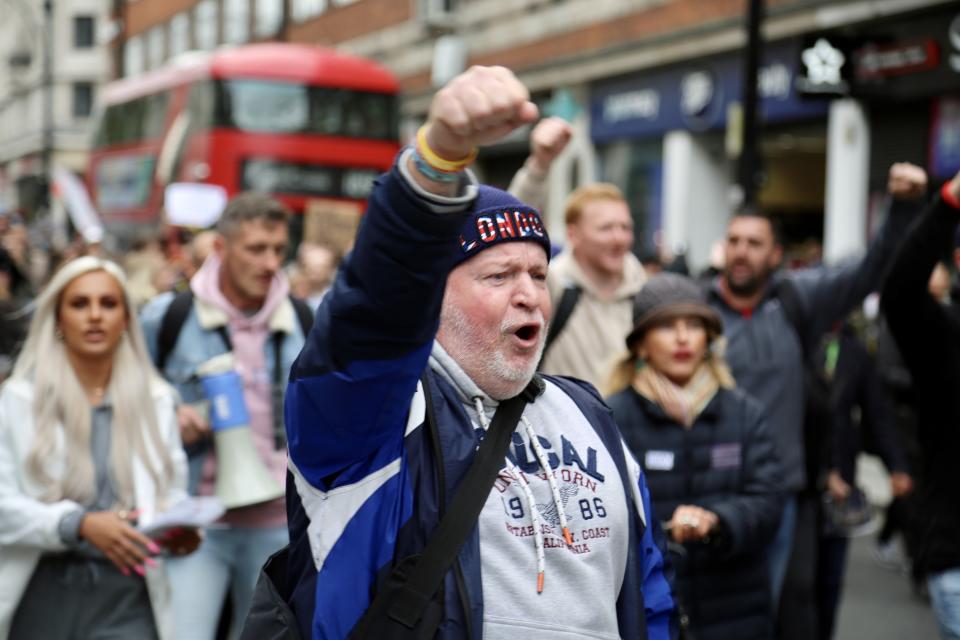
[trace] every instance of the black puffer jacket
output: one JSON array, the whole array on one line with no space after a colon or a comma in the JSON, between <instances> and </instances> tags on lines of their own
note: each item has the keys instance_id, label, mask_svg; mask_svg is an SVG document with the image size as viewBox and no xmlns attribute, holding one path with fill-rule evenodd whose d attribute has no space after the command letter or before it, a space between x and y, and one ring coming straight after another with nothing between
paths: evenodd
<instances>
[{"instance_id":1,"label":"black puffer jacket","mask_svg":"<svg viewBox=\"0 0 960 640\"><path fill-rule=\"evenodd\" d=\"M706 407L689 431L667 416L660 407L629 388L608 400L626 442L644 468L655 516L666 523L680 504L693 504L714 512L720 519L720 532L707 543L691 543L676 548L677 594L690 619L692 635L697 640L724 639L752 640L773 637L773 619L765 550L778 525L783 506L780 464L759 403L739 391L721 390Z\"/></svg>"},{"instance_id":2,"label":"black puffer jacket","mask_svg":"<svg viewBox=\"0 0 960 640\"><path fill-rule=\"evenodd\" d=\"M960 217L960 210L938 197L925 211L908 233L894 262L883 290L881 301L889 326L912 377L918 415L919 439L922 455L921 475L917 493L917 511L925 516L919 519L919 538L916 561L920 569L926 572L940 572L960 567L960 482L957 478L957 467L960 456L960 402L960 316L935 300L927 291L928 278L938 259L949 252Z\"/></svg>"}]
</instances>

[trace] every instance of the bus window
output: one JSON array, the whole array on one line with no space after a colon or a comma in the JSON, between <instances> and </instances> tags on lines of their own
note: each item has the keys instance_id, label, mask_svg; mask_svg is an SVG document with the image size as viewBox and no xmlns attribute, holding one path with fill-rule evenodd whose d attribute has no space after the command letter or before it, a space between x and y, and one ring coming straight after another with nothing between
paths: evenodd
<instances>
[{"instance_id":1,"label":"bus window","mask_svg":"<svg viewBox=\"0 0 960 640\"><path fill-rule=\"evenodd\" d=\"M299 84L243 80L225 82L226 90L224 97L228 101L230 118L234 127L247 131L282 133L302 132L309 129L309 100L307 87Z\"/></svg>"},{"instance_id":2,"label":"bus window","mask_svg":"<svg viewBox=\"0 0 960 640\"><path fill-rule=\"evenodd\" d=\"M357 91L314 88L311 92L311 99L313 104L312 131L316 133L380 140L396 140L398 136L396 120L396 98L391 95Z\"/></svg>"},{"instance_id":3,"label":"bus window","mask_svg":"<svg viewBox=\"0 0 960 640\"><path fill-rule=\"evenodd\" d=\"M312 133L357 138L395 141L397 137L396 97L392 95L341 89L314 87L291 83L243 79L220 81L216 91L217 99L215 123L219 126L237 128L247 131L265 133Z\"/></svg>"},{"instance_id":4,"label":"bus window","mask_svg":"<svg viewBox=\"0 0 960 640\"><path fill-rule=\"evenodd\" d=\"M215 90L214 83L207 81L201 81L196 83L191 87L187 103L187 109L189 113L192 126L209 126L214 122Z\"/></svg>"},{"instance_id":5,"label":"bus window","mask_svg":"<svg viewBox=\"0 0 960 640\"><path fill-rule=\"evenodd\" d=\"M95 189L97 209L104 213L144 206L150 198L155 164L155 157L149 153L134 153L124 152L102 160L96 167L92 176Z\"/></svg>"},{"instance_id":6,"label":"bus window","mask_svg":"<svg viewBox=\"0 0 960 640\"><path fill-rule=\"evenodd\" d=\"M161 138L166 121L169 98L169 93L159 93L124 103L108 106L101 119L95 138L95 146L100 147L140 142Z\"/></svg>"}]
</instances>

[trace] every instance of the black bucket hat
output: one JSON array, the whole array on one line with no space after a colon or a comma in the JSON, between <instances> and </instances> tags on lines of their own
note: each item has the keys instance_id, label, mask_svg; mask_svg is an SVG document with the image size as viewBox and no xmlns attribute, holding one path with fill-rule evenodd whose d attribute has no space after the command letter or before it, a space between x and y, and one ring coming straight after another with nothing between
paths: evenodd
<instances>
[{"instance_id":1,"label":"black bucket hat","mask_svg":"<svg viewBox=\"0 0 960 640\"><path fill-rule=\"evenodd\" d=\"M709 332L715 336L722 335L722 320L718 313L709 306L704 290L690 278L676 273L663 272L650 279L634 299L633 320L634 327L626 339L626 346L631 350L647 329L658 322L681 315L691 315L703 320Z\"/></svg>"}]
</instances>

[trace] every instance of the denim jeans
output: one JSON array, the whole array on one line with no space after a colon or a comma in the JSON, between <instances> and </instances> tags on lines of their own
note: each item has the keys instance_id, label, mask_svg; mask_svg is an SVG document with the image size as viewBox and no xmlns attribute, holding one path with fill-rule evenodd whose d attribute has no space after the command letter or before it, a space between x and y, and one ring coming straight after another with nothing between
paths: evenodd
<instances>
[{"instance_id":1,"label":"denim jeans","mask_svg":"<svg viewBox=\"0 0 960 640\"><path fill-rule=\"evenodd\" d=\"M231 637L236 637L242 628L261 567L269 556L288 543L287 527L277 528L215 528L206 530L203 542L193 554L180 558L171 558L166 563L171 588L177 640L213 640L224 600L229 588L233 606L231 625Z\"/></svg>"},{"instance_id":2,"label":"denim jeans","mask_svg":"<svg viewBox=\"0 0 960 640\"><path fill-rule=\"evenodd\" d=\"M790 495L786 500L778 529L773 539L767 548L767 555L770 574L773 609L775 613L779 608L779 602L792 550L797 520L797 495Z\"/></svg>"},{"instance_id":3,"label":"denim jeans","mask_svg":"<svg viewBox=\"0 0 960 640\"><path fill-rule=\"evenodd\" d=\"M940 630L941 638L945 640L960 640L960 569L951 569L940 573L933 573L928 576L928 587L934 612L936 616Z\"/></svg>"}]
</instances>

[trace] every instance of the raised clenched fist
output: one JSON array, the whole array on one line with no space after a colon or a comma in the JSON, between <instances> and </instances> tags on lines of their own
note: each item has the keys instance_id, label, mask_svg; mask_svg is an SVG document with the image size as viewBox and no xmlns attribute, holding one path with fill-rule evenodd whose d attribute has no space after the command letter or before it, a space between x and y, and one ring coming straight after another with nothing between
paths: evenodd
<instances>
[{"instance_id":1,"label":"raised clenched fist","mask_svg":"<svg viewBox=\"0 0 960 640\"><path fill-rule=\"evenodd\" d=\"M461 159L469 155L474 148L482 144L498 140L518 127L536 120L538 116L538 108L530 100L529 92L508 68L496 66L490 67L474 66L453 79L435 95L431 103L425 135L427 145L440 157L451 161Z\"/></svg>"},{"instance_id":2,"label":"raised clenched fist","mask_svg":"<svg viewBox=\"0 0 960 640\"><path fill-rule=\"evenodd\" d=\"M561 118L553 116L542 120L536 125L531 133L531 154L530 158L531 168L541 174L547 173L556 157L565 149L572 136L573 130L570 124Z\"/></svg>"},{"instance_id":3,"label":"raised clenched fist","mask_svg":"<svg viewBox=\"0 0 960 640\"><path fill-rule=\"evenodd\" d=\"M894 163L889 170L888 179L888 191L893 198L904 199L918 198L925 193L927 186L927 174L921 167L908 163Z\"/></svg>"}]
</instances>

